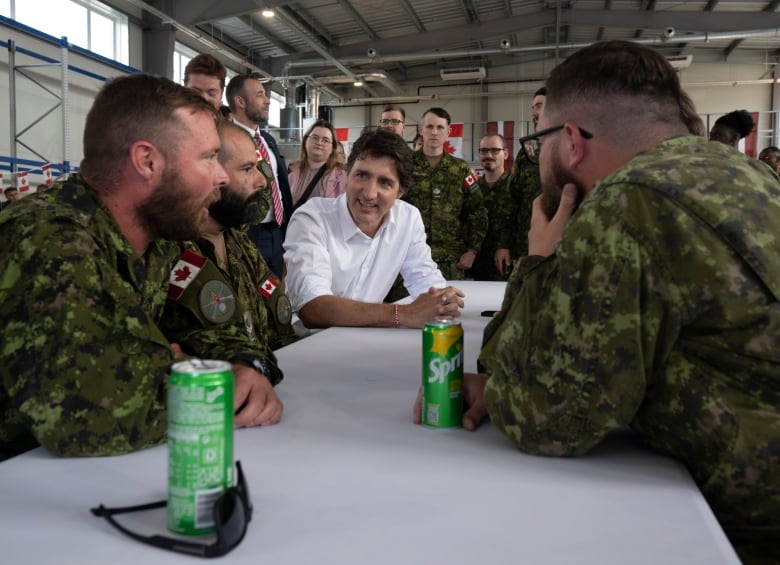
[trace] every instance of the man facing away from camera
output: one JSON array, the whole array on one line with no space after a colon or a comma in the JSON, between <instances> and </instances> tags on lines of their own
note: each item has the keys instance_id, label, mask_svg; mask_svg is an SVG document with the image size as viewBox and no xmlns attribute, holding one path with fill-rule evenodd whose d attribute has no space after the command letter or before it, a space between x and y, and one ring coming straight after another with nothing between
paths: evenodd
<instances>
[{"instance_id":1,"label":"man facing away from camera","mask_svg":"<svg viewBox=\"0 0 780 565\"><path fill-rule=\"evenodd\" d=\"M780 561L780 366L780 243L776 228L780 223L780 185L767 166L694 134L690 101L665 58L652 49L624 41L597 43L572 55L551 73L537 135L542 147L539 157L543 191L534 203L527 256L512 273L517 292L508 291L501 311L486 329L487 342L479 358L487 374L466 376L465 385L471 408L464 416L464 427L474 429L485 414L524 452L550 456L584 455L613 430L630 425L651 448L685 463L743 561L749 564Z\"/></svg>"}]
</instances>

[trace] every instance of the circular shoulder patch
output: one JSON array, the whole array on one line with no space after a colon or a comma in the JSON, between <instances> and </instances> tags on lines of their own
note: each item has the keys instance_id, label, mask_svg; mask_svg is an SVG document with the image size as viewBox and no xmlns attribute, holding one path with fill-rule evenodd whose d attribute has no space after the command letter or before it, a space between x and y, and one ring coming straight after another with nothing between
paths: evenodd
<instances>
[{"instance_id":1,"label":"circular shoulder patch","mask_svg":"<svg viewBox=\"0 0 780 565\"><path fill-rule=\"evenodd\" d=\"M199 306L201 312L207 320L213 323L223 323L231 319L236 309L236 302L233 290L221 280L209 280L201 287L199 298Z\"/></svg>"},{"instance_id":2,"label":"circular shoulder patch","mask_svg":"<svg viewBox=\"0 0 780 565\"><path fill-rule=\"evenodd\" d=\"M281 294L277 301L276 308L276 315L277 319L281 324L286 325L291 322L292 314L292 310L290 301L286 294Z\"/></svg>"}]
</instances>

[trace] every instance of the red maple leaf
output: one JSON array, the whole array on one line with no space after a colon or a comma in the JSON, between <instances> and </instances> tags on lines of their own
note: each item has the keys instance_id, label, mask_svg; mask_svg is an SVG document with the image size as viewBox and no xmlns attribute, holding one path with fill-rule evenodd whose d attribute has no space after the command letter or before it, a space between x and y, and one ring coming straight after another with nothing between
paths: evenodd
<instances>
[{"instance_id":1,"label":"red maple leaf","mask_svg":"<svg viewBox=\"0 0 780 565\"><path fill-rule=\"evenodd\" d=\"M453 154L456 152L456 149L448 140L444 142L444 150L446 153Z\"/></svg>"},{"instance_id":2,"label":"red maple leaf","mask_svg":"<svg viewBox=\"0 0 780 565\"><path fill-rule=\"evenodd\" d=\"M190 277L191 273L189 267L185 265L180 269L176 269L174 272L176 282L180 282L186 280Z\"/></svg>"}]
</instances>

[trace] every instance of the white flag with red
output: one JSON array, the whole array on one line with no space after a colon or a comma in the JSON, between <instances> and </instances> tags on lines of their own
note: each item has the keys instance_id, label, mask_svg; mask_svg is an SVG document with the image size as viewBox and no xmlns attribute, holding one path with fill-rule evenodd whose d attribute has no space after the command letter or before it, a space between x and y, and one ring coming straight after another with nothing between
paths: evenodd
<instances>
[{"instance_id":1,"label":"white flag with red","mask_svg":"<svg viewBox=\"0 0 780 565\"><path fill-rule=\"evenodd\" d=\"M273 275L269 275L267 279L259 286L259 291L264 298L269 298L277 288L279 283L277 279Z\"/></svg>"},{"instance_id":2,"label":"white flag with red","mask_svg":"<svg viewBox=\"0 0 780 565\"><path fill-rule=\"evenodd\" d=\"M16 184L19 192L25 192L29 191L29 186L28 171L16 172Z\"/></svg>"},{"instance_id":3,"label":"white flag with red","mask_svg":"<svg viewBox=\"0 0 780 565\"><path fill-rule=\"evenodd\" d=\"M171 272L169 280L168 298L172 300L178 300L206 263L207 259L188 249L184 253Z\"/></svg>"},{"instance_id":4,"label":"white flag with red","mask_svg":"<svg viewBox=\"0 0 780 565\"><path fill-rule=\"evenodd\" d=\"M444 151L458 158L462 158L462 150L464 126L464 123L452 123L450 127L451 127L450 135L444 144Z\"/></svg>"},{"instance_id":5,"label":"white flag with red","mask_svg":"<svg viewBox=\"0 0 780 565\"><path fill-rule=\"evenodd\" d=\"M47 164L42 167L42 171L44 179L44 183L48 186L50 186L53 182L51 168L51 164Z\"/></svg>"}]
</instances>

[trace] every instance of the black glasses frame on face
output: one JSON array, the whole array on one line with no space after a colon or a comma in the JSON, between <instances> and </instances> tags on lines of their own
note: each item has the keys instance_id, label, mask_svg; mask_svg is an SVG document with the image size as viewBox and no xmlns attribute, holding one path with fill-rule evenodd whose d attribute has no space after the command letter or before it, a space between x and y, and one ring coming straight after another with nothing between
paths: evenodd
<instances>
[{"instance_id":1,"label":"black glasses frame on face","mask_svg":"<svg viewBox=\"0 0 780 565\"><path fill-rule=\"evenodd\" d=\"M539 154L541 150L541 143L540 139L545 136L563 129L566 124L559 125L536 131L535 133L519 138L519 143L527 160L534 164L538 164L539 158ZM584 139L593 139L593 134L578 126L577 128Z\"/></svg>"},{"instance_id":2,"label":"black glasses frame on face","mask_svg":"<svg viewBox=\"0 0 780 565\"><path fill-rule=\"evenodd\" d=\"M399 125L405 122L401 119L393 118L392 119L384 118L379 121L380 125Z\"/></svg>"},{"instance_id":3,"label":"black glasses frame on face","mask_svg":"<svg viewBox=\"0 0 780 565\"><path fill-rule=\"evenodd\" d=\"M93 515L104 518L115 528L135 540L160 548L176 552L205 557L220 557L232 551L243 539L252 516L253 509L249 496L248 486L241 468L240 462L236 460L237 478L236 485L228 488L216 499L212 510L217 540L210 544L202 544L158 535L144 536L127 529L114 519L113 515L163 508L168 504L166 500L130 507L107 508L101 504L97 507L90 509Z\"/></svg>"},{"instance_id":4,"label":"black glasses frame on face","mask_svg":"<svg viewBox=\"0 0 780 565\"><path fill-rule=\"evenodd\" d=\"M309 134L305 139L310 140L316 144L321 143L325 145L332 145L334 140L328 137L323 137L316 134Z\"/></svg>"},{"instance_id":5,"label":"black glasses frame on face","mask_svg":"<svg viewBox=\"0 0 780 565\"><path fill-rule=\"evenodd\" d=\"M485 155L489 154L494 155L494 156L499 154L500 152L504 151L505 148L500 148L492 147L490 148L478 148L478 153L481 155Z\"/></svg>"}]
</instances>

